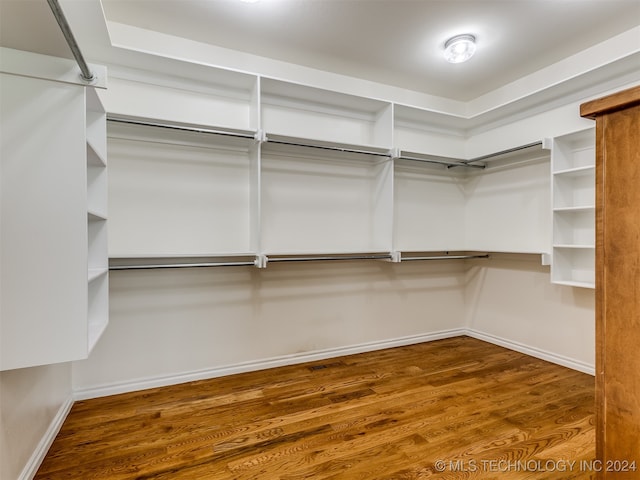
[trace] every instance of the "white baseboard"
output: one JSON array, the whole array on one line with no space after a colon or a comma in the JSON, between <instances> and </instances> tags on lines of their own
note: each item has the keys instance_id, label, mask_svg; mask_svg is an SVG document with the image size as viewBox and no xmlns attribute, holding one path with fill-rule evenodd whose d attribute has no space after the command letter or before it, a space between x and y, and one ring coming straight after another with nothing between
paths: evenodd
<instances>
[{"instance_id":1,"label":"white baseboard","mask_svg":"<svg viewBox=\"0 0 640 480\"><path fill-rule=\"evenodd\" d=\"M490 334L467 328L464 333L471 337L497 345L535 357L591 375L595 375L595 366L564 356L533 347Z\"/></svg>"},{"instance_id":2,"label":"white baseboard","mask_svg":"<svg viewBox=\"0 0 640 480\"><path fill-rule=\"evenodd\" d=\"M74 390L74 400L81 400L171 385L272 368L360 353L414 344L465 335L513 350L585 373L594 375L595 369L593 365L551 352L490 334L467 328L458 328L430 333L327 349L281 356L207 369L164 376L137 379L130 381L77 389Z\"/></svg>"},{"instance_id":3,"label":"white baseboard","mask_svg":"<svg viewBox=\"0 0 640 480\"><path fill-rule=\"evenodd\" d=\"M281 356L190 372L179 373L179 374L138 379L130 381L77 389L74 390L74 400L81 400L171 385L272 368L360 353L426 342L465 335L513 350L588 374L594 375L595 369L593 365L507 339L468 328L457 328L424 334L347 346Z\"/></svg>"},{"instance_id":4,"label":"white baseboard","mask_svg":"<svg viewBox=\"0 0 640 480\"><path fill-rule=\"evenodd\" d=\"M165 386L241 373L297 364L330 358L414 344L465 335L466 331L463 327L424 334L409 336L342 347L286 355L197 371L165 376L139 379L132 381L78 389L74 390L74 400L81 400Z\"/></svg>"},{"instance_id":5,"label":"white baseboard","mask_svg":"<svg viewBox=\"0 0 640 480\"><path fill-rule=\"evenodd\" d=\"M74 403L74 398L70 395L59 409L22 471L17 480L32 480L45 457L48 451L60 430Z\"/></svg>"},{"instance_id":6,"label":"white baseboard","mask_svg":"<svg viewBox=\"0 0 640 480\"><path fill-rule=\"evenodd\" d=\"M99 386L75 390L72 397L68 398L60 408L19 476L17 480L31 480L35 475L71 409L75 400L80 400L170 385L246 372L302 363L312 361L414 344L465 335L513 350L588 374L594 375L595 369L593 365L507 339L468 328L457 328L424 334L309 352L281 356L198 371Z\"/></svg>"}]
</instances>

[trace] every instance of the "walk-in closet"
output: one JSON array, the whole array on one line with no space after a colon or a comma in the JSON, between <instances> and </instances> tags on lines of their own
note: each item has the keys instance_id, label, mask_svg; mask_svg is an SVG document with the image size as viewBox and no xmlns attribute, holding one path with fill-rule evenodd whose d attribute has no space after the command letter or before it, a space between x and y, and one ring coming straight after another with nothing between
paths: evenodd
<instances>
[{"instance_id":1,"label":"walk-in closet","mask_svg":"<svg viewBox=\"0 0 640 480\"><path fill-rule=\"evenodd\" d=\"M472 478L637 478L632 435L617 441L621 424L638 433L637 381L631 373L619 392L613 365L623 365L639 319L621 317L608 301L637 306L637 288L614 294L605 285L635 285L640 272L633 252L623 269L613 236L619 234L629 249L640 219L632 212L608 221L626 194L613 161L635 173L636 144L616 149L627 161L607 154L636 132L640 77L640 2L627 0L558 2L418 2L382 0L162 0L0 0L0 229L0 479L12 480L72 478L337 479ZM611 126L619 110L630 135Z\"/></svg>"}]
</instances>

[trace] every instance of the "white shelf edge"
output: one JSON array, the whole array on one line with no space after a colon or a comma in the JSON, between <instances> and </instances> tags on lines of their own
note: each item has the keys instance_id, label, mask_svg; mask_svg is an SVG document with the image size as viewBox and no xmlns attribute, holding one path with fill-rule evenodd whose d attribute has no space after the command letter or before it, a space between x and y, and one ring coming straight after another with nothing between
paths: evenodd
<instances>
[{"instance_id":1,"label":"white shelf edge","mask_svg":"<svg viewBox=\"0 0 640 480\"><path fill-rule=\"evenodd\" d=\"M342 142L338 142L314 138L293 136L266 131L266 144L270 143L277 144L277 142L286 142L305 147L334 148L338 149L342 148L350 150L357 150L366 153L382 155L390 154L392 146L385 146L366 144L361 144Z\"/></svg>"},{"instance_id":2,"label":"white shelf edge","mask_svg":"<svg viewBox=\"0 0 640 480\"><path fill-rule=\"evenodd\" d=\"M102 101L94 88L90 86L87 86L85 91L86 95L86 107L88 111L99 113L105 113L105 109Z\"/></svg>"},{"instance_id":3,"label":"white shelf edge","mask_svg":"<svg viewBox=\"0 0 640 480\"><path fill-rule=\"evenodd\" d=\"M552 283L560 285L570 286L577 287L595 289L595 283L591 282L584 282L568 280L552 280Z\"/></svg>"},{"instance_id":4,"label":"white shelf edge","mask_svg":"<svg viewBox=\"0 0 640 480\"><path fill-rule=\"evenodd\" d=\"M88 137L86 143L89 151L87 153L87 164L92 165L105 167L107 166L106 153L104 156L93 144ZM92 161L90 160L94 157L98 159L98 162ZM93 157L90 152L93 152Z\"/></svg>"},{"instance_id":5,"label":"white shelf edge","mask_svg":"<svg viewBox=\"0 0 640 480\"><path fill-rule=\"evenodd\" d=\"M90 283L103 275L107 274L109 270L108 269L107 267L103 267L99 268L89 268L88 271L88 283Z\"/></svg>"},{"instance_id":6,"label":"white shelf edge","mask_svg":"<svg viewBox=\"0 0 640 480\"><path fill-rule=\"evenodd\" d=\"M208 125L175 121L166 121L130 115L108 114L106 118L107 122L128 124L133 125L150 128L162 128L177 131L182 131L186 133L232 135L237 134L242 136L246 136L246 141L256 137L258 133L258 129L248 129L217 125Z\"/></svg>"},{"instance_id":7,"label":"white shelf edge","mask_svg":"<svg viewBox=\"0 0 640 480\"><path fill-rule=\"evenodd\" d=\"M575 212L586 211L595 210L595 205L586 205L584 206L560 207L557 207L553 208L553 212Z\"/></svg>"},{"instance_id":8,"label":"white shelf edge","mask_svg":"<svg viewBox=\"0 0 640 480\"><path fill-rule=\"evenodd\" d=\"M553 173L554 176L568 176L581 174L586 173L590 171L595 171L595 165L589 165L587 166L576 167L555 171Z\"/></svg>"},{"instance_id":9,"label":"white shelf edge","mask_svg":"<svg viewBox=\"0 0 640 480\"><path fill-rule=\"evenodd\" d=\"M126 259L164 259L197 258L217 258L240 257L256 257L258 254L254 252L217 252L215 253L191 253L187 254L183 253L142 254L130 253L125 253L121 254L115 253L109 253L109 260Z\"/></svg>"},{"instance_id":10,"label":"white shelf edge","mask_svg":"<svg viewBox=\"0 0 640 480\"><path fill-rule=\"evenodd\" d=\"M98 211L94 209L90 209L87 211L88 217L88 221L105 221L107 220L107 216L105 212L98 212Z\"/></svg>"},{"instance_id":11,"label":"white shelf edge","mask_svg":"<svg viewBox=\"0 0 640 480\"><path fill-rule=\"evenodd\" d=\"M88 331L88 346L87 351L89 355L106 329L108 325L108 317L104 321L98 324L89 322Z\"/></svg>"},{"instance_id":12,"label":"white shelf edge","mask_svg":"<svg viewBox=\"0 0 640 480\"><path fill-rule=\"evenodd\" d=\"M361 250L335 250L313 251L265 251L260 254L268 257L271 256L324 256L337 255L373 255L388 254L392 251L389 249L380 249L368 250L365 249Z\"/></svg>"},{"instance_id":13,"label":"white shelf edge","mask_svg":"<svg viewBox=\"0 0 640 480\"><path fill-rule=\"evenodd\" d=\"M555 244L554 243L553 248L566 249L595 249L595 245L575 244Z\"/></svg>"}]
</instances>

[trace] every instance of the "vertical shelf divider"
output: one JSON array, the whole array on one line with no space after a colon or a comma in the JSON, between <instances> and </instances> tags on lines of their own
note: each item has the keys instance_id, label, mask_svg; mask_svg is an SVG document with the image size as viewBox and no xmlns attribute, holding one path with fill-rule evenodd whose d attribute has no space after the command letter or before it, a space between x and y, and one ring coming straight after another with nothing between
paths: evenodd
<instances>
[{"instance_id":1,"label":"vertical shelf divider","mask_svg":"<svg viewBox=\"0 0 640 480\"><path fill-rule=\"evenodd\" d=\"M85 86L86 120L87 181L87 216L88 246L87 265L88 275L87 296L88 300L87 309L87 355L90 353L108 325L109 293L109 286L107 234L107 155L106 132L106 114L105 109L94 88Z\"/></svg>"}]
</instances>

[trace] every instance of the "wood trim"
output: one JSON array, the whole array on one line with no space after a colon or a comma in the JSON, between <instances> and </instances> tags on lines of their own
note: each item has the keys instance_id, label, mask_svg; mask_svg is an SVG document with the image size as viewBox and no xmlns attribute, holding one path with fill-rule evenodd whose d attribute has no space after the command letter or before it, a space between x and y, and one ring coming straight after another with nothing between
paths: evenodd
<instances>
[{"instance_id":1,"label":"wood trim","mask_svg":"<svg viewBox=\"0 0 640 480\"><path fill-rule=\"evenodd\" d=\"M640 85L591 101L587 102L581 105L580 110L580 116L593 119L597 116L631 107L640 104Z\"/></svg>"},{"instance_id":2,"label":"wood trim","mask_svg":"<svg viewBox=\"0 0 640 480\"><path fill-rule=\"evenodd\" d=\"M640 195L637 185L640 178L640 152L636 149L640 138L640 86L583 105L580 113L596 120L596 359L596 458L603 466L621 460L637 466L640 459L637 455L640 448L640 418L638 414L640 403L640 363L633 353L638 341L638 322L640 318L640 305L637 280L640 269L640 250L637 245L640 234L640 218L638 211ZM611 479L637 478L637 471L615 471L604 469L597 472L597 480Z\"/></svg>"},{"instance_id":3,"label":"wood trim","mask_svg":"<svg viewBox=\"0 0 640 480\"><path fill-rule=\"evenodd\" d=\"M596 352L595 375L595 415L596 459L604 459L605 423L605 403L606 399L605 392L605 367L604 361L605 355L605 327L604 302L606 297L604 293L604 262L600 260L604 259L604 226L605 210L604 179L605 165L604 132L604 118L596 121L596 170L595 174L596 216L595 220L596 224L596 254L595 277L596 287L595 310L595 346ZM604 472L597 472L596 477L600 480L604 477Z\"/></svg>"}]
</instances>

